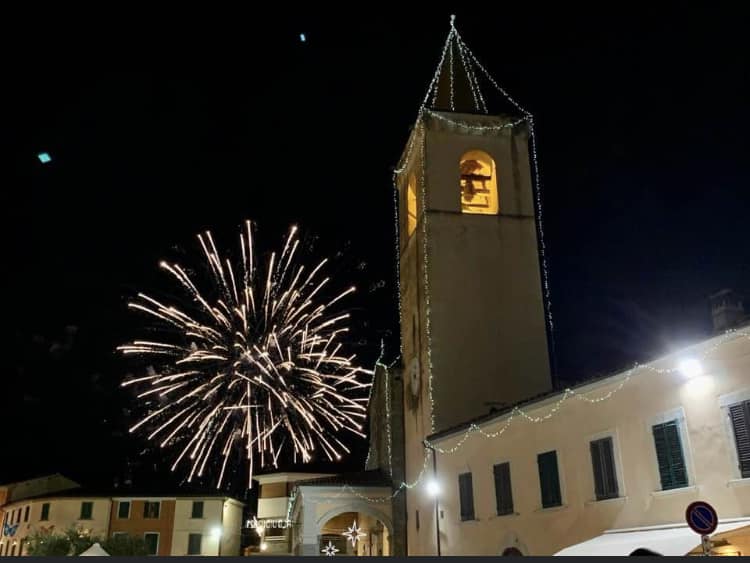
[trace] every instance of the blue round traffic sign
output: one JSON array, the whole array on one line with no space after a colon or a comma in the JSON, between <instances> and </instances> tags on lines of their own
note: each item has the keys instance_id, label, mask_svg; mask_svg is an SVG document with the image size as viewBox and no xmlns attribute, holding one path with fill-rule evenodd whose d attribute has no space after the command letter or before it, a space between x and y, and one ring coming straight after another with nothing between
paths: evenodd
<instances>
[{"instance_id":1,"label":"blue round traffic sign","mask_svg":"<svg viewBox=\"0 0 750 563\"><path fill-rule=\"evenodd\" d=\"M718 523L718 516L714 508L706 502L702 501L696 501L687 506L685 515L688 526L695 532L701 535L708 535L712 533L716 530Z\"/></svg>"}]
</instances>

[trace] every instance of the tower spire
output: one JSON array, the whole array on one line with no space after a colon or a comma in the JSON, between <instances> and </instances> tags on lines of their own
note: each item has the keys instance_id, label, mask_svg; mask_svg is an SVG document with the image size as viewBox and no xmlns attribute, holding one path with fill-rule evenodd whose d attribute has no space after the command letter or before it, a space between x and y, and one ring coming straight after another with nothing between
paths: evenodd
<instances>
[{"instance_id":1,"label":"tower spire","mask_svg":"<svg viewBox=\"0 0 750 563\"><path fill-rule=\"evenodd\" d=\"M443 46L439 61L420 107L420 113L427 109L458 112L489 114L488 104L480 82L498 92L504 100L508 102L524 117L531 117L529 112L514 100L493 78L463 40L455 24L455 14L451 14L449 31Z\"/></svg>"}]
</instances>

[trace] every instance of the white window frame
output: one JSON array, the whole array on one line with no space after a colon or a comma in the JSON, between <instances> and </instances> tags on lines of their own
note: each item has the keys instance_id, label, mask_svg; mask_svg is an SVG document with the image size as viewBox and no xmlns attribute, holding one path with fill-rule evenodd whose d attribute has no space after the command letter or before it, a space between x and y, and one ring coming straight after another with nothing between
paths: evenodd
<instances>
[{"instance_id":1,"label":"white window frame","mask_svg":"<svg viewBox=\"0 0 750 563\"><path fill-rule=\"evenodd\" d=\"M617 428L606 430L587 436L585 442L586 449L588 456L589 473L591 478L590 489L592 493L592 497L589 502L596 503L616 500L627 497L625 486L624 474L621 451ZM618 490L618 496L611 499L596 500L594 469L592 465L590 443L605 438L611 438L613 447L613 455L617 480Z\"/></svg>"},{"instance_id":2,"label":"white window frame","mask_svg":"<svg viewBox=\"0 0 750 563\"><path fill-rule=\"evenodd\" d=\"M146 535L152 534L157 536L156 551L156 553L152 555L153 554L148 554L148 556L159 556L160 536L160 532L147 531L143 533L144 544Z\"/></svg>"},{"instance_id":3,"label":"white window frame","mask_svg":"<svg viewBox=\"0 0 750 563\"><path fill-rule=\"evenodd\" d=\"M656 487L652 490L658 494L671 494L694 489L696 485L696 480L693 462L692 449L691 447L684 408L680 406L661 413L652 417L648 422L647 427L648 438L651 445L651 456L652 474ZM653 426L676 420L677 422L677 427L682 449L686 469L688 484L684 487L664 490L661 486L661 478L659 472L658 460L653 432Z\"/></svg>"},{"instance_id":4,"label":"white window frame","mask_svg":"<svg viewBox=\"0 0 750 563\"><path fill-rule=\"evenodd\" d=\"M739 461L737 451L737 446L733 426L730 419L729 407L738 403L750 400L750 388L745 388L719 397L719 404L726 438L729 445L729 459L731 466L731 472L730 483L737 482L750 482L750 478L742 478L739 467Z\"/></svg>"},{"instance_id":5,"label":"white window frame","mask_svg":"<svg viewBox=\"0 0 750 563\"><path fill-rule=\"evenodd\" d=\"M116 519L123 520L127 520L131 518L131 517L133 502L128 500L118 500L117 513ZM120 516L120 507L123 503L127 503L128 505L128 511L127 516L123 517Z\"/></svg>"}]
</instances>

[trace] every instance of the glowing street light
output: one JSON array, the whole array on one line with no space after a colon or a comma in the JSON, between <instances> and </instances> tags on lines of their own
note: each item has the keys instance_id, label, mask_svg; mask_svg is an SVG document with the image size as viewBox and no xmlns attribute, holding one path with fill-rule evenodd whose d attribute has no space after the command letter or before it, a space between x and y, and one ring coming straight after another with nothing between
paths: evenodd
<instances>
[{"instance_id":1,"label":"glowing street light","mask_svg":"<svg viewBox=\"0 0 750 563\"><path fill-rule=\"evenodd\" d=\"M688 358L681 361L678 366L678 369L685 378L690 379L697 377L703 374L703 368L700 362L693 358Z\"/></svg>"},{"instance_id":2,"label":"glowing street light","mask_svg":"<svg viewBox=\"0 0 750 563\"><path fill-rule=\"evenodd\" d=\"M437 480L433 479L428 481L426 485L426 490L429 496L436 498L441 493L441 488Z\"/></svg>"}]
</instances>

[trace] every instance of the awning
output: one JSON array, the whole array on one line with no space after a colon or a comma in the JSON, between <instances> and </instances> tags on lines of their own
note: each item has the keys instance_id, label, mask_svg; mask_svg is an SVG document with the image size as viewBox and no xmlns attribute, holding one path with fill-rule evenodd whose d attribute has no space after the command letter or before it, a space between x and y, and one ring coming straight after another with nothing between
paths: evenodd
<instances>
[{"instance_id":1,"label":"awning","mask_svg":"<svg viewBox=\"0 0 750 563\"><path fill-rule=\"evenodd\" d=\"M701 544L700 536L694 532L686 525L675 524L666 526L656 526L652 527L608 530L601 535L581 543L567 547L556 553L555 556L627 556L637 548L645 548L666 556L684 556ZM720 521L716 531L710 536L715 539L720 535L746 527L750 527L750 518L739 518L730 520Z\"/></svg>"},{"instance_id":2,"label":"awning","mask_svg":"<svg viewBox=\"0 0 750 563\"><path fill-rule=\"evenodd\" d=\"M92 546L80 554L80 556L110 556L101 546L98 542L92 545Z\"/></svg>"}]
</instances>

